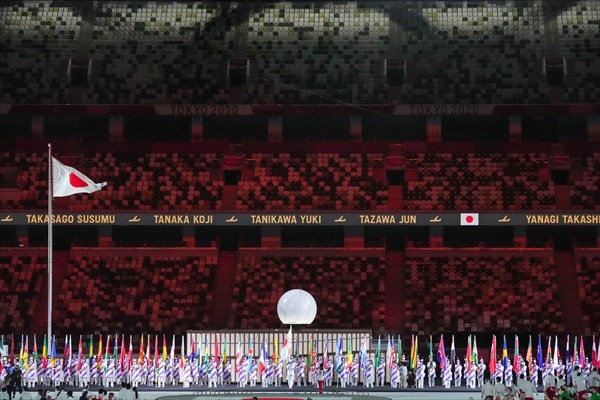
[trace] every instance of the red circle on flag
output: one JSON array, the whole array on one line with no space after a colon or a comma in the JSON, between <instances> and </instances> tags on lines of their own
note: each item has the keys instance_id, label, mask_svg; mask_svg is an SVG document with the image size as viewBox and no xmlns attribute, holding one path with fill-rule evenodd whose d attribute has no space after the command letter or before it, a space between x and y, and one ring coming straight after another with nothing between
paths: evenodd
<instances>
[{"instance_id":1,"label":"red circle on flag","mask_svg":"<svg viewBox=\"0 0 600 400\"><path fill-rule=\"evenodd\" d=\"M474 219L473 216L469 215L465 217L467 218L465 219L467 223L472 223Z\"/></svg>"}]
</instances>

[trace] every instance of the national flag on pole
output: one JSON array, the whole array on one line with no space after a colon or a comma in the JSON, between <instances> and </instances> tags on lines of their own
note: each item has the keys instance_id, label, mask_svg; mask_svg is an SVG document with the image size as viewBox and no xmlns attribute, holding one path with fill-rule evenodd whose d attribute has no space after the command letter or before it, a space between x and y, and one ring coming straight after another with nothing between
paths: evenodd
<instances>
[{"instance_id":1,"label":"national flag on pole","mask_svg":"<svg viewBox=\"0 0 600 400\"><path fill-rule=\"evenodd\" d=\"M51 353L50 358L51 364L54 368L56 361L57 356L56 349L56 339L54 335L52 338Z\"/></svg>"},{"instance_id":2,"label":"national flag on pole","mask_svg":"<svg viewBox=\"0 0 600 400\"><path fill-rule=\"evenodd\" d=\"M514 372L518 374L520 372L519 353L519 344L518 335L515 334L515 346L514 357L513 368Z\"/></svg>"},{"instance_id":3,"label":"national flag on pole","mask_svg":"<svg viewBox=\"0 0 600 400\"><path fill-rule=\"evenodd\" d=\"M261 341L259 361L259 373L261 376L265 368L266 356L266 352L264 340L264 336L263 336ZM311 347L312 345L312 339L311 341Z\"/></svg>"},{"instance_id":4,"label":"national flag on pole","mask_svg":"<svg viewBox=\"0 0 600 400\"><path fill-rule=\"evenodd\" d=\"M79 371L80 371L82 367L83 357L82 340L82 337L80 334L80 337L78 349L77 369Z\"/></svg>"},{"instance_id":5,"label":"national flag on pole","mask_svg":"<svg viewBox=\"0 0 600 400\"><path fill-rule=\"evenodd\" d=\"M34 333L34 337L33 341L34 341L33 345L33 349L32 356L34 361L36 362L36 367L37 365L38 356L37 345L37 339L35 334Z\"/></svg>"},{"instance_id":6,"label":"national flag on pole","mask_svg":"<svg viewBox=\"0 0 600 400\"><path fill-rule=\"evenodd\" d=\"M113 353L112 357L113 359L113 363L115 367L115 371L119 370L119 367L117 363L118 359L118 334L115 334L115 339L113 345Z\"/></svg>"},{"instance_id":7,"label":"national flag on pole","mask_svg":"<svg viewBox=\"0 0 600 400\"><path fill-rule=\"evenodd\" d=\"M140 343L138 360L138 364L141 365L144 363L145 354L144 343L144 335L142 334L141 336Z\"/></svg>"},{"instance_id":8,"label":"national flag on pole","mask_svg":"<svg viewBox=\"0 0 600 400\"><path fill-rule=\"evenodd\" d=\"M165 368L166 366L166 362L168 358L168 353L167 349L166 338L164 334L163 333L163 338L162 355L163 360L165 363Z\"/></svg>"},{"instance_id":9,"label":"national flag on pole","mask_svg":"<svg viewBox=\"0 0 600 400\"><path fill-rule=\"evenodd\" d=\"M552 365L552 337L549 337L548 340L548 347L546 350L546 364L544 365Z\"/></svg>"},{"instance_id":10,"label":"national flag on pole","mask_svg":"<svg viewBox=\"0 0 600 400\"><path fill-rule=\"evenodd\" d=\"M583 336L580 336L580 343L579 358L580 366L582 369L586 367L585 360L585 349Z\"/></svg>"},{"instance_id":11,"label":"national flag on pole","mask_svg":"<svg viewBox=\"0 0 600 400\"><path fill-rule=\"evenodd\" d=\"M121 372L125 371L125 357L126 353L124 341L124 335L121 336L122 340L121 345L120 364L120 370Z\"/></svg>"},{"instance_id":12,"label":"national flag on pole","mask_svg":"<svg viewBox=\"0 0 600 400\"><path fill-rule=\"evenodd\" d=\"M507 336L503 335L503 344L502 359L504 370L506 370L508 365L508 357L507 346L506 337Z\"/></svg>"},{"instance_id":13,"label":"national flag on pole","mask_svg":"<svg viewBox=\"0 0 600 400\"><path fill-rule=\"evenodd\" d=\"M566 355L565 353L566 359L566 363L569 364L572 362L570 355L570 348L569 350L570 342L570 335L567 335L566 348Z\"/></svg>"},{"instance_id":14,"label":"national flag on pole","mask_svg":"<svg viewBox=\"0 0 600 400\"><path fill-rule=\"evenodd\" d=\"M470 372L471 370L472 354L472 348L471 335L469 335L468 338L467 348L466 352L467 366L467 372Z\"/></svg>"},{"instance_id":15,"label":"national flag on pole","mask_svg":"<svg viewBox=\"0 0 600 400\"><path fill-rule=\"evenodd\" d=\"M21 363L25 370L29 370L29 337L28 335L25 339L25 347L23 350L23 336L21 336Z\"/></svg>"},{"instance_id":16,"label":"national flag on pole","mask_svg":"<svg viewBox=\"0 0 600 400\"><path fill-rule=\"evenodd\" d=\"M105 348L104 359L104 371L107 371L108 369L108 365L110 350L110 335L107 335L106 350Z\"/></svg>"},{"instance_id":17,"label":"national flag on pole","mask_svg":"<svg viewBox=\"0 0 600 400\"><path fill-rule=\"evenodd\" d=\"M343 348L342 338L338 336L338 340L336 350L335 362L335 366L336 372L340 373L342 366L342 356L343 352L342 348Z\"/></svg>"},{"instance_id":18,"label":"national flag on pole","mask_svg":"<svg viewBox=\"0 0 600 400\"><path fill-rule=\"evenodd\" d=\"M401 338L399 334L398 336L397 347L396 358L396 362L399 363L401 359L402 353Z\"/></svg>"},{"instance_id":19,"label":"national flag on pole","mask_svg":"<svg viewBox=\"0 0 600 400\"><path fill-rule=\"evenodd\" d=\"M89 348L88 350L89 352L88 362L91 368L92 365L93 349L93 335L90 335Z\"/></svg>"},{"instance_id":20,"label":"national flag on pole","mask_svg":"<svg viewBox=\"0 0 600 400\"><path fill-rule=\"evenodd\" d=\"M186 336L182 335L181 340L181 353L179 363L181 369L183 369L185 365L185 337Z\"/></svg>"},{"instance_id":21,"label":"national flag on pole","mask_svg":"<svg viewBox=\"0 0 600 400\"><path fill-rule=\"evenodd\" d=\"M65 335L65 342L63 356L63 368L66 368L66 360L70 360L71 356L69 340L69 336L67 335Z\"/></svg>"},{"instance_id":22,"label":"national flag on pole","mask_svg":"<svg viewBox=\"0 0 600 400\"><path fill-rule=\"evenodd\" d=\"M597 362L598 360L598 356L595 338L595 334L592 339L593 341L591 357L591 361L592 367L596 367L598 366Z\"/></svg>"},{"instance_id":23,"label":"national flag on pole","mask_svg":"<svg viewBox=\"0 0 600 400\"><path fill-rule=\"evenodd\" d=\"M541 341L541 337L542 336L538 335L538 341L537 354L536 356L539 369L540 368L542 368L543 362L543 353Z\"/></svg>"},{"instance_id":24,"label":"national flag on pole","mask_svg":"<svg viewBox=\"0 0 600 400\"><path fill-rule=\"evenodd\" d=\"M219 346L218 338L216 334L215 335L215 351L214 355L216 360L219 355L220 355Z\"/></svg>"},{"instance_id":25,"label":"national flag on pole","mask_svg":"<svg viewBox=\"0 0 600 400\"><path fill-rule=\"evenodd\" d=\"M361 369L365 370L364 369L364 364L366 356L366 348L365 339L364 335L361 335L361 339L359 351L359 362Z\"/></svg>"},{"instance_id":26,"label":"national flag on pole","mask_svg":"<svg viewBox=\"0 0 600 400\"><path fill-rule=\"evenodd\" d=\"M250 336L248 354L248 363L247 370L248 368L248 373L250 373L252 368L253 349L253 340L252 336Z\"/></svg>"},{"instance_id":27,"label":"national flag on pole","mask_svg":"<svg viewBox=\"0 0 600 400\"><path fill-rule=\"evenodd\" d=\"M433 360L433 348L432 339L432 335L430 335L429 350L429 361L430 365Z\"/></svg>"},{"instance_id":28,"label":"national flag on pole","mask_svg":"<svg viewBox=\"0 0 600 400\"><path fill-rule=\"evenodd\" d=\"M10 358L11 364L14 365L15 363L15 359L14 342L14 334L11 334L11 341Z\"/></svg>"},{"instance_id":29,"label":"national flag on pole","mask_svg":"<svg viewBox=\"0 0 600 400\"><path fill-rule=\"evenodd\" d=\"M308 358L307 362L308 366L312 366L313 360L313 337L311 333L309 340Z\"/></svg>"},{"instance_id":30,"label":"national flag on pole","mask_svg":"<svg viewBox=\"0 0 600 400\"><path fill-rule=\"evenodd\" d=\"M44 335L43 347L42 352L42 366L45 370L47 367L47 337L48 336ZM3 348L3 344L2 342L2 346Z\"/></svg>"},{"instance_id":31,"label":"national flag on pole","mask_svg":"<svg viewBox=\"0 0 600 400\"><path fill-rule=\"evenodd\" d=\"M529 370L531 374L532 371L533 361L532 342L532 339L530 334L529 338L529 342L528 347L526 354L526 359L529 366Z\"/></svg>"},{"instance_id":32,"label":"national flag on pole","mask_svg":"<svg viewBox=\"0 0 600 400\"><path fill-rule=\"evenodd\" d=\"M375 370L380 365L381 359L381 354L380 356L381 348L381 338L379 335L378 342L375 357Z\"/></svg>"},{"instance_id":33,"label":"national flag on pole","mask_svg":"<svg viewBox=\"0 0 600 400\"><path fill-rule=\"evenodd\" d=\"M392 345L390 340L390 336L388 334L388 339L386 351L386 360L389 368L390 367L391 369L391 364L396 360L392 360L392 349L393 345Z\"/></svg>"},{"instance_id":34,"label":"national flag on pole","mask_svg":"<svg viewBox=\"0 0 600 400\"><path fill-rule=\"evenodd\" d=\"M451 347L450 358L451 363L454 364L456 359L456 355L455 344L454 335L452 335Z\"/></svg>"},{"instance_id":35,"label":"national flag on pole","mask_svg":"<svg viewBox=\"0 0 600 400\"><path fill-rule=\"evenodd\" d=\"M154 352L154 366L155 370L158 370L159 364L159 359L158 340L158 335L155 335ZM163 341L165 339L163 334Z\"/></svg>"},{"instance_id":36,"label":"national flag on pole","mask_svg":"<svg viewBox=\"0 0 600 400\"><path fill-rule=\"evenodd\" d=\"M133 350L132 339L132 335L130 335L129 346L129 348L127 360L127 371L131 371L131 366L133 362Z\"/></svg>"},{"instance_id":37,"label":"national flag on pole","mask_svg":"<svg viewBox=\"0 0 600 400\"><path fill-rule=\"evenodd\" d=\"M292 346L292 326L290 326L289 330L284 339L283 345L281 351L281 358L286 361L290 358Z\"/></svg>"},{"instance_id":38,"label":"national flag on pole","mask_svg":"<svg viewBox=\"0 0 600 400\"><path fill-rule=\"evenodd\" d=\"M445 347L443 338L443 334L441 335L440 336L440 341L438 346L437 355L437 360L439 365L442 370L446 368L446 358Z\"/></svg>"},{"instance_id":39,"label":"national flag on pole","mask_svg":"<svg viewBox=\"0 0 600 400\"><path fill-rule=\"evenodd\" d=\"M419 336L415 335L414 348L414 352L412 355L412 361L411 359L412 368L415 369L417 368L418 354L418 337Z\"/></svg>"},{"instance_id":40,"label":"national flag on pole","mask_svg":"<svg viewBox=\"0 0 600 400\"><path fill-rule=\"evenodd\" d=\"M328 359L328 336L325 336L325 341L323 349L323 370L326 370L327 366Z\"/></svg>"},{"instance_id":41,"label":"national flag on pole","mask_svg":"<svg viewBox=\"0 0 600 400\"><path fill-rule=\"evenodd\" d=\"M558 340L557 334L555 337L555 341L553 359L553 367L556 368L558 367L559 354Z\"/></svg>"},{"instance_id":42,"label":"national flag on pole","mask_svg":"<svg viewBox=\"0 0 600 400\"><path fill-rule=\"evenodd\" d=\"M495 374L496 369L497 353L497 349L496 336L494 335L493 334L492 341L490 352L489 366L491 377Z\"/></svg>"},{"instance_id":43,"label":"national flag on pole","mask_svg":"<svg viewBox=\"0 0 600 400\"><path fill-rule=\"evenodd\" d=\"M223 342L223 348L222 361L223 367L224 369L225 365L227 357L227 339L225 338ZM265 350L266 352L266 347Z\"/></svg>"},{"instance_id":44,"label":"national flag on pole","mask_svg":"<svg viewBox=\"0 0 600 400\"><path fill-rule=\"evenodd\" d=\"M172 338L172 343L169 356L169 364L173 369L175 366L175 335L173 335Z\"/></svg>"},{"instance_id":45,"label":"national flag on pole","mask_svg":"<svg viewBox=\"0 0 600 400\"><path fill-rule=\"evenodd\" d=\"M347 351L347 365L350 366L351 366L353 359L352 339L352 338L350 336Z\"/></svg>"},{"instance_id":46,"label":"national flag on pole","mask_svg":"<svg viewBox=\"0 0 600 400\"><path fill-rule=\"evenodd\" d=\"M415 341L414 334L412 334L411 337L411 345L409 363L409 368L412 369L413 367L413 358L415 351Z\"/></svg>"},{"instance_id":47,"label":"national flag on pole","mask_svg":"<svg viewBox=\"0 0 600 400\"><path fill-rule=\"evenodd\" d=\"M573 369L579 362L578 350L577 345L577 336L575 336L574 339L574 344L573 349L574 353L572 361Z\"/></svg>"},{"instance_id":48,"label":"national flag on pole","mask_svg":"<svg viewBox=\"0 0 600 400\"><path fill-rule=\"evenodd\" d=\"M278 341L278 337L276 334L274 340L274 344L273 361L274 365L276 365L278 361L279 357Z\"/></svg>"},{"instance_id":49,"label":"national flag on pole","mask_svg":"<svg viewBox=\"0 0 600 400\"><path fill-rule=\"evenodd\" d=\"M102 334L100 334L98 351L97 356L97 368L99 371L102 370L102 365L103 347Z\"/></svg>"},{"instance_id":50,"label":"national flag on pole","mask_svg":"<svg viewBox=\"0 0 600 400\"><path fill-rule=\"evenodd\" d=\"M391 370L393 364L397 362L397 358L396 353L393 337L391 339L391 348L388 362L388 366Z\"/></svg>"},{"instance_id":51,"label":"national flag on pole","mask_svg":"<svg viewBox=\"0 0 600 400\"><path fill-rule=\"evenodd\" d=\"M236 369L236 373L239 372L241 365L243 356L240 342L238 341L236 345L236 363L235 367Z\"/></svg>"},{"instance_id":52,"label":"national flag on pole","mask_svg":"<svg viewBox=\"0 0 600 400\"><path fill-rule=\"evenodd\" d=\"M310 365L317 365L317 344L316 339L313 339L312 357L312 364Z\"/></svg>"},{"instance_id":53,"label":"national flag on pole","mask_svg":"<svg viewBox=\"0 0 600 400\"><path fill-rule=\"evenodd\" d=\"M191 362L193 362L195 361L196 353L196 349L194 340L193 339L190 348L190 350L188 358L189 358Z\"/></svg>"},{"instance_id":54,"label":"national flag on pole","mask_svg":"<svg viewBox=\"0 0 600 400\"><path fill-rule=\"evenodd\" d=\"M52 190L53 197L64 197L79 193L92 193L101 189L108 184L106 182L96 183L79 171L74 168L64 165L54 157L52 157L52 171L53 185Z\"/></svg>"},{"instance_id":55,"label":"national flag on pole","mask_svg":"<svg viewBox=\"0 0 600 400\"><path fill-rule=\"evenodd\" d=\"M473 335L473 359L476 365L480 364L479 363L478 352L476 339L476 335Z\"/></svg>"}]
</instances>

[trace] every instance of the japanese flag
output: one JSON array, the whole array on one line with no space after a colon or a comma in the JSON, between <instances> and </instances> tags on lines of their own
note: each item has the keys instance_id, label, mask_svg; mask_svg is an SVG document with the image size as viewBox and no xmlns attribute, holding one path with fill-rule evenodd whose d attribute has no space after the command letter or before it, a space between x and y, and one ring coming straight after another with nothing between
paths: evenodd
<instances>
[{"instance_id":1,"label":"japanese flag","mask_svg":"<svg viewBox=\"0 0 600 400\"><path fill-rule=\"evenodd\" d=\"M108 184L106 182L98 183L94 182L82 173L71 167L65 165L60 162L56 158L52 157L53 197L63 197L78 193L94 193Z\"/></svg>"},{"instance_id":2,"label":"japanese flag","mask_svg":"<svg viewBox=\"0 0 600 400\"><path fill-rule=\"evenodd\" d=\"M472 226L479 225L479 214L477 213L461 213L460 216L460 224L463 225L470 225Z\"/></svg>"}]
</instances>

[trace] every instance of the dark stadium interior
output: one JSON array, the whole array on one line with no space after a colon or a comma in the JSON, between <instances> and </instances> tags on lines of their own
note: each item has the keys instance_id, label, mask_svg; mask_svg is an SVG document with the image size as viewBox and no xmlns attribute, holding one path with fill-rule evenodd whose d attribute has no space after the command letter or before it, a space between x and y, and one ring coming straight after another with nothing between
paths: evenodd
<instances>
[{"instance_id":1,"label":"dark stadium interior","mask_svg":"<svg viewBox=\"0 0 600 400\"><path fill-rule=\"evenodd\" d=\"M356 2L40 1L5 1L0 4L0 292L6 306L0 317L0 333L43 333L46 328L48 227L30 216L44 216L48 206L48 142L59 161L108 186L99 191L53 199L54 213L79 217L105 216L108 222L54 223L54 328L57 334L159 333L180 334L193 329L282 329L275 310L279 297L290 288L302 288L312 293L319 307L314 328L371 329L374 334L496 334L598 335L600 322L600 2L596 1L360 1ZM265 219L297 214L297 223ZM462 218L469 213L480 219L471 226ZM395 216L393 223L377 219Z\"/></svg>"}]
</instances>

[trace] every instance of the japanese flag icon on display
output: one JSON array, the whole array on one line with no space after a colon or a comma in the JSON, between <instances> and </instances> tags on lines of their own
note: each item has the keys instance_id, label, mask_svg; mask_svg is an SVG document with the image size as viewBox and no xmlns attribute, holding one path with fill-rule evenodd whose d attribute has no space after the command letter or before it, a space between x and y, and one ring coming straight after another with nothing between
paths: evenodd
<instances>
[{"instance_id":1,"label":"japanese flag icon on display","mask_svg":"<svg viewBox=\"0 0 600 400\"><path fill-rule=\"evenodd\" d=\"M460 216L460 224L462 225L475 226L479 225L479 214L477 213L461 213Z\"/></svg>"}]
</instances>

